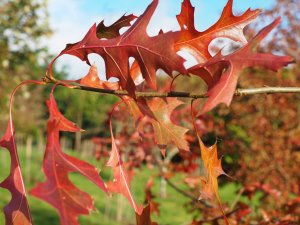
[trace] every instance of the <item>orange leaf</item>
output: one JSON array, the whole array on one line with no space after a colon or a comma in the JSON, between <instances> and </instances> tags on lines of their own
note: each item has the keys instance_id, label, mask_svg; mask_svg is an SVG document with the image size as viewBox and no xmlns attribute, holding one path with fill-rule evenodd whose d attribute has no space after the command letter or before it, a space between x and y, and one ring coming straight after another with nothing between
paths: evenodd
<instances>
[{"instance_id":1,"label":"orange leaf","mask_svg":"<svg viewBox=\"0 0 300 225\"><path fill-rule=\"evenodd\" d=\"M221 174L226 175L226 174L223 170L221 164L221 159L218 159L217 152L217 148L216 143L212 146L208 147L207 148L199 137L199 142L200 146L202 159L204 164L205 172L206 170L206 175L203 179L203 187L201 191L200 190L200 195L199 199L208 199L212 200L215 195L217 199L220 207L224 216L226 223L228 223L221 201L218 191L218 182L217 180L218 176L223 175Z\"/></svg>"},{"instance_id":2,"label":"orange leaf","mask_svg":"<svg viewBox=\"0 0 300 225\"><path fill-rule=\"evenodd\" d=\"M254 21L260 12L260 10L253 10L248 9L245 13L239 16L235 16L232 11L233 0L228 0L228 2L224 8L221 16L219 20L212 26L208 29L202 32L196 31L193 24L194 13L194 9L191 4L189 0L185 0L182 4L182 9L181 13L177 18L178 21L181 28L185 25L187 29L184 34L181 34L181 40L177 42L175 46L177 50L182 50L187 51L194 56L199 63L205 62L207 59L212 58L207 48L213 39L221 37L226 38L246 44L247 41L243 33L244 27L253 21Z\"/></svg>"},{"instance_id":3,"label":"orange leaf","mask_svg":"<svg viewBox=\"0 0 300 225\"><path fill-rule=\"evenodd\" d=\"M119 84L116 82L107 82L100 80L100 79L98 75L98 70L96 65L92 65L89 70L88 74L82 78L74 82L80 83L78 84L89 87L99 88L113 90L118 90L119 88Z\"/></svg>"},{"instance_id":4,"label":"orange leaf","mask_svg":"<svg viewBox=\"0 0 300 225\"><path fill-rule=\"evenodd\" d=\"M142 132L142 125L145 120L149 121L152 125L154 130L155 141L161 149L165 149L168 144L172 143L181 150L189 150L188 142L183 138L188 129L177 125L171 120L171 115L176 108L182 104L182 102L175 98L154 98L150 99L138 98L136 102L133 99L129 101L125 101L129 108L135 120L138 129Z\"/></svg>"}]
</instances>

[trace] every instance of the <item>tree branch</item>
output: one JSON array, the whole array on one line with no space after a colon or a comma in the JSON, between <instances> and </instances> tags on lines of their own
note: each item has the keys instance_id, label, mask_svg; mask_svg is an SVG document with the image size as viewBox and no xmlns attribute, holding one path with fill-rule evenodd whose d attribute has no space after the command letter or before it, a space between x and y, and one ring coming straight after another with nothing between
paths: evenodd
<instances>
[{"instance_id":1,"label":"tree branch","mask_svg":"<svg viewBox=\"0 0 300 225\"><path fill-rule=\"evenodd\" d=\"M300 87L260 87L258 88L236 89L234 96L240 96L260 94L264 94L287 93L300 93ZM128 92L124 90L114 90L97 88L79 85L78 84L63 86L64 82L58 81L52 78L46 77L42 80L48 84L54 84L66 87L72 89L76 89L84 91L94 92L106 94L111 94L121 96L129 96ZM165 93L157 92L135 92L136 97L152 98L155 97L170 97L191 98L195 99L202 98L206 98L208 97L206 93L200 94L195 94L187 92L180 92L172 91L170 92L163 92Z\"/></svg>"},{"instance_id":2,"label":"tree branch","mask_svg":"<svg viewBox=\"0 0 300 225\"><path fill-rule=\"evenodd\" d=\"M235 96L253 95L256 94L266 94L283 93L300 93L300 88L298 87L261 87L259 88L255 88L241 89L237 89L235 92Z\"/></svg>"}]
</instances>

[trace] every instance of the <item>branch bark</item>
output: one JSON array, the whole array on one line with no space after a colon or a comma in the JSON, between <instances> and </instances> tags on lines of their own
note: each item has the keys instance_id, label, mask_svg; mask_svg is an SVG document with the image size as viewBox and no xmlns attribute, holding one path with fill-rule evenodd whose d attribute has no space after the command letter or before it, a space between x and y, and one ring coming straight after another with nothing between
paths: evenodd
<instances>
[{"instance_id":1,"label":"branch bark","mask_svg":"<svg viewBox=\"0 0 300 225\"><path fill-rule=\"evenodd\" d=\"M258 88L236 89L234 96L242 96L260 94L264 94L287 93L300 93L300 87L260 87ZM126 96L130 94L124 90L114 90L97 88L79 85L71 85L63 86L63 82L48 78L43 78L44 82L47 84L54 84L62 86L72 89L82 90L83 91L94 92L106 94L111 94L119 96ZM152 98L155 97L169 97L190 98L195 99L204 98L208 97L206 93L200 94L195 94L187 92L180 92L173 91L169 92L163 92L165 93L157 92L135 92L136 97Z\"/></svg>"}]
</instances>

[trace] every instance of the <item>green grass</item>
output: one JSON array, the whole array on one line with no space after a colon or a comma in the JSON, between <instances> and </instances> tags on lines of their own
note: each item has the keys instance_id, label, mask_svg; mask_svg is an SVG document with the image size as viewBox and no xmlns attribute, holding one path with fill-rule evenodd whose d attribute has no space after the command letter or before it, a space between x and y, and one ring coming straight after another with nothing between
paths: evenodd
<instances>
[{"instance_id":1,"label":"green grass","mask_svg":"<svg viewBox=\"0 0 300 225\"><path fill-rule=\"evenodd\" d=\"M82 190L90 194L94 199L96 210L89 216L83 216L79 218L81 224L88 225L118 225L135 224L135 216L134 212L126 199L118 195L111 197L106 196L103 192L92 183L79 174L72 173L69 178ZM167 197L163 199L159 197L160 183L159 177L154 182L153 192L157 197L156 201L160 203L160 215L152 215L153 221L157 222L161 225L181 225L186 224L192 220L193 215L188 212L187 206L189 199L183 196L167 185ZM42 172L42 166L43 152L36 150L32 152L30 168L30 181L26 173L27 170L25 150L21 148L19 150L21 164L23 169L23 173L27 190L35 186L36 183L44 180L44 176ZM46 203L35 198L29 195L28 198L33 219L35 224L40 225L59 225L59 219L55 210ZM158 172L155 170L150 170L145 167L141 170L136 171L131 187L132 192L137 202L142 203L144 199L144 192L146 183L149 177ZM220 189L220 195L223 201L230 205L234 200L236 195L240 187L234 183L230 183ZM0 182L8 175L10 164L8 152L0 150ZM102 163L92 159L84 159L88 162L102 169L101 176L106 180L111 179L112 175L110 168L104 168ZM3 208L10 200L10 193L4 189L0 189L0 208ZM184 185L182 176L180 174L172 178L172 182L177 184L182 189L188 188ZM117 217L118 205L122 205L122 221L117 223ZM4 224L4 215L0 212L0 224ZM67 153L76 156L73 151Z\"/></svg>"}]
</instances>

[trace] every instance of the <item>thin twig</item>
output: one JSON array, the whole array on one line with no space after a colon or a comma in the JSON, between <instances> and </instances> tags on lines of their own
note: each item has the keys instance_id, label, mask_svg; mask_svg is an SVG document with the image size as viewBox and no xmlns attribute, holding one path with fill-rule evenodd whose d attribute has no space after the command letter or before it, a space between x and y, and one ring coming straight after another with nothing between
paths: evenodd
<instances>
[{"instance_id":1,"label":"thin twig","mask_svg":"<svg viewBox=\"0 0 300 225\"><path fill-rule=\"evenodd\" d=\"M238 89L235 91L235 95L238 96L250 95L259 94L266 94L283 93L300 93L300 87L260 87L258 88Z\"/></svg>"},{"instance_id":2,"label":"thin twig","mask_svg":"<svg viewBox=\"0 0 300 225\"><path fill-rule=\"evenodd\" d=\"M166 178L164 178L169 186L171 187L179 193L183 195L184 196L189 198L195 202L201 203L202 204L206 206L207 207L211 208L212 206L212 205L205 201L201 200L198 199L198 198L191 194L181 189L168 179Z\"/></svg>"},{"instance_id":3,"label":"thin twig","mask_svg":"<svg viewBox=\"0 0 300 225\"><path fill-rule=\"evenodd\" d=\"M239 191L235 198L230 207L230 210L233 210L238 202L242 196L242 195L245 191L245 189L243 186Z\"/></svg>"},{"instance_id":4,"label":"thin twig","mask_svg":"<svg viewBox=\"0 0 300 225\"><path fill-rule=\"evenodd\" d=\"M262 87L258 88L238 89L237 88L234 94L236 96L241 96L259 94L263 94L286 93L300 93L300 87ZM135 92L136 97L152 98L155 97L169 97L190 98L196 99L201 98L206 98L208 97L206 93L200 94L195 94L187 92L180 92L172 91L170 92L166 92L162 93L158 92ZM63 86L72 89L76 89L85 91L116 95L121 96L126 96L130 94L125 90L114 90L98 88L91 87L79 85L75 84L77 85L73 85ZM49 84L54 84L61 85L64 83L51 78L47 77L42 81Z\"/></svg>"},{"instance_id":5,"label":"thin twig","mask_svg":"<svg viewBox=\"0 0 300 225\"><path fill-rule=\"evenodd\" d=\"M205 223L214 222L218 220L222 219L225 217L222 215L209 219L205 220L201 220L200 219L199 224ZM227 217L239 210L241 208L237 208L233 210L229 212L228 212L225 214L226 216Z\"/></svg>"}]
</instances>

